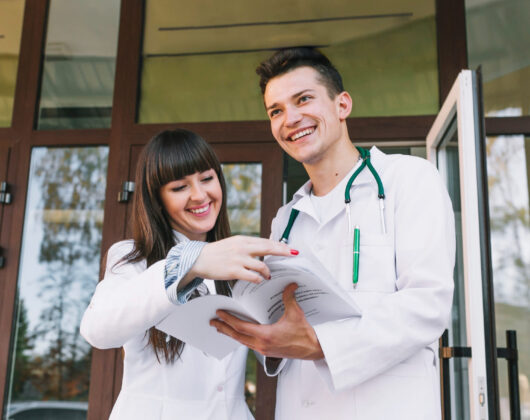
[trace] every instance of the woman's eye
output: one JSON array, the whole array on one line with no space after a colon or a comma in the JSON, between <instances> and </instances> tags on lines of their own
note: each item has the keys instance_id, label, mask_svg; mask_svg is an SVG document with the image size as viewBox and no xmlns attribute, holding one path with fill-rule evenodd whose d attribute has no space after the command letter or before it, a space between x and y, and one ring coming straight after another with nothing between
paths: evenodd
<instances>
[{"instance_id":1,"label":"woman's eye","mask_svg":"<svg viewBox=\"0 0 530 420\"><path fill-rule=\"evenodd\" d=\"M208 182L212 180L213 180L214 177L212 176L208 176L202 179L203 182Z\"/></svg>"},{"instance_id":2,"label":"woman's eye","mask_svg":"<svg viewBox=\"0 0 530 420\"><path fill-rule=\"evenodd\" d=\"M171 188L171 191L176 192L178 192L184 190L186 186L184 185L182 186L180 186Z\"/></svg>"}]
</instances>

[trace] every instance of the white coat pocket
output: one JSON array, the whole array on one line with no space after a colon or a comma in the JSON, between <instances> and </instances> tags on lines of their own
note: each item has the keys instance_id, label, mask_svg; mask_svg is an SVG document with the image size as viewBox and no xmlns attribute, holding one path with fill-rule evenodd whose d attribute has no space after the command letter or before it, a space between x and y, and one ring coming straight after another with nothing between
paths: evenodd
<instances>
[{"instance_id":1,"label":"white coat pocket","mask_svg":"<svg viewBox=\"0 0 530 420\"><path fill-rule=\"evenodd\" d=\"M387 234L379 234L375 233L365 234L361 232L360 239L359 270L359 276L356 291L361 292L367 291L388 292L395 292L395 260L393 240L391 236ZM343 255L348 254L349 259L353 259L353 241L351 238L343 244Z\"/></svg>"}]
</instances>

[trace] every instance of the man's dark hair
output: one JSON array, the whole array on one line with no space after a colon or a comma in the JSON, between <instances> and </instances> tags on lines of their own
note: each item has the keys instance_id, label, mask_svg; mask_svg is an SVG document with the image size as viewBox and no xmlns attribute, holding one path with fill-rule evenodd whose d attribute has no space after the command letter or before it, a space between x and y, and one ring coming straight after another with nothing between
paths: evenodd
<instances>
[{"instance_id":1,"label":"man's dark hair","mask_svg":"<svg viewBox=\"0 0 530 420\"><path fill-rule=\"evenodd\" d=\"M256 72L260 78L259 84L263 95L269 81L274 78L300 67L310 67L317 71L319 75L319 79L326 88L330 97L333 98L344 90L342 79L339 73L327 57L315 48L308 47L285 48L277 51L271 57L264 61L257 67Z\"/></svg>"}]
</instances>

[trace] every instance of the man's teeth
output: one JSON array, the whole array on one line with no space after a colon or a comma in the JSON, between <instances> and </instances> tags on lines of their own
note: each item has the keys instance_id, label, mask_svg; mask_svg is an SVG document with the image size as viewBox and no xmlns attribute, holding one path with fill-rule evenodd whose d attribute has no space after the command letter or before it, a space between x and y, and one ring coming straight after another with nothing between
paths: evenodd
<instances>
[{"instance_id":1,"label":"man's teeth","mask_svg":"<svg viewBox=\"0 0 530 420\"><path fill-rule=\"evenodd\" d=\"M201 208L195 209L189 209L189 211L195 214L199 214L203 213L207 211L209 207L209 205L208 205Z\"/></svg>"},{"instance_id":2,"label":"man's teeth","mask_svg":"<svg viewBox=\"0 0 530 420\"><path fill-rule=\"evenodd\" d=\"M311 129L307 129L297 133L291 137L291 140L294 141L306 135L310 134L314 131L311 127Z\"/></svg>"}]
</instances>

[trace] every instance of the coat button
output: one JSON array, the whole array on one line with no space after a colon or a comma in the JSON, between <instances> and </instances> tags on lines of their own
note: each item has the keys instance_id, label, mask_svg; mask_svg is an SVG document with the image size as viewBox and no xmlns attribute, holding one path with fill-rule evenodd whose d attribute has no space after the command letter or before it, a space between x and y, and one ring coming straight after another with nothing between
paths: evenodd
<instances>
[{"instance_id":1,"label":"coat button","mask_svg":"<svg viewBox=\"0 0 530 420\"><path fill-rule=\"evenodd\" d=\"M220 392L224 391L223 390L223 385L218 385L217 387L217 391Z\"/></svg>"},{"instance_id":2,"label":"coat button","mask_svg":"<svg viewBox=\"0 0 530 420\"><path fill-rule=\"evenodd\" d=\"M307 408L315 404L315 402L313 401L307 400L303 400L302 402L302 406L306 408Z\"/></svg>"}]
</instances>

